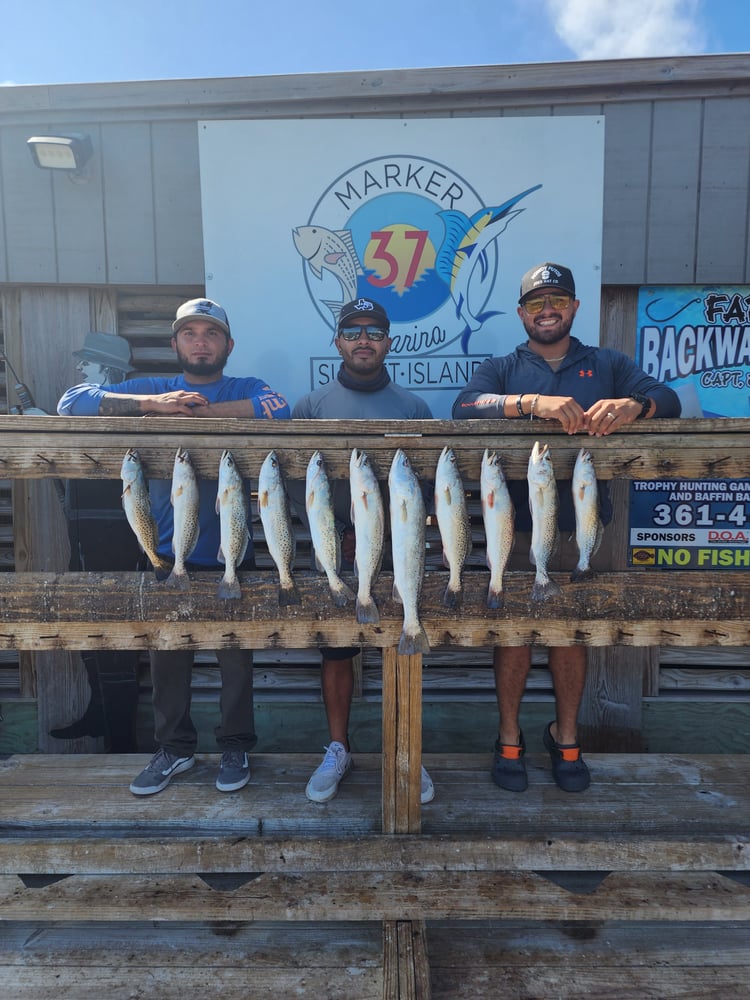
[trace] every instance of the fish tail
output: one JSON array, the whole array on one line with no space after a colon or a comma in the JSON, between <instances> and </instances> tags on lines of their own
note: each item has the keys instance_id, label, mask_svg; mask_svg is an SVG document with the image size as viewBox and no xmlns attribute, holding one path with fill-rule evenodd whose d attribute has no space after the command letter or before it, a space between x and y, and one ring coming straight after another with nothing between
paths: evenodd
<instances>
[{"instance_id":1,"label":"fish tail","mask_svg":"<svg viewBox=\"0 0 750 1000\"><path fill-rule=\"evenodd\" d=\"M329 581L329 584L334 603L338 607L345 607L348 602L355 600L356 596L354 593L341 579Z\"/></svg>"},{"instance_id":2,"label":"fish tail","mask_svg":"<svg viewBox=\"0 0 750 1000\"><path fill-rule=\"evenodd\" d=\"M538 602L542 602L547 600L562 593L560 586L554 581L548 578L546 581L535 581L531 594L531 600Z\"/></svg>"},{"instance_id":3,"label":"fish tail","mask_svg":"<svg viewBox=\"0 0 750 1000\"><path fill-rule=\"evenodd\" d=\"M172 563L159 557L150 558L150 559L157 581L162 582L168 579L172 570Z\"/></svg>"},{"instance_id":4,"label":"fish tail","mask_svg":"<svg viewBox=\"0 0 750 1000\"><path fill-rule=\"evenodd\" d=\"M449 581L443 596L442 602L445 607L452 608L457 608L461 606L463 596L461 586L452 585Z\"/></svg>"},{"instance_id":5,"label":"fish tail","mask_svg":"<svg viewBox=\"0 0 750 1000\"><path fill-rule=\"evenodd\" d=\"M190 579L184 567L179 567L175 564L166 580L164 585L173 587L178 590L185 591L190 589Z\"/></svg>"},{"instance_id":6,"label":"fish tail","mask_svg":"<svg viewBox=\"0 0 750 1000\"><path fill-rule=\"evenodd\" d=\"M356 603L356 618L358 623L363 624L378 624L380 620L378 609L372 597L362 600L357 596Z\"/></svg>"},{"instance_id":7,"label":"fish tail","mask_svg":"<svg viewBox=\"0 0 750 1000\"><path fill-rule=\"evenodd\" d=\"M594 578L595 574L594 570L590 566L584 567L575 566L570 575L570 580L573 582L588 580Z\"/></svg>"},{"instance_id":8,"label":"fish tail","mask_svg":"<svg viewBox=\"0 0 750 1000\"><path fill-rule=\"evenodd\" d=\"M504 595L503 591L490 586L487 596L486 604L487 608L495 610L504 608Z\"/></svg>"},{"instance_id":9,"label":"fish tail","mask_svg":"<svg viewBox=\"0 0 750 1000\"><path fill-rule=\"evenodd\" d=\"M299 593L295 584L292 582L288 584L280 584L279 589L279 606L285 606L298 605L302 603Z\"/></svg>"},{"instance_id":10,"label":"fish tail","mask_svg":"<svg viewBox=\"0 0 750 1000\"><path fill-rule=\"evenodd\" d=\"M413 633L407 632L406 627L402 632L398 647L398 653L402 655L412 655L429 652L430 648L429 640L423 627L420 623L418 631Z\"/></svg>"},{"instance_id":11,"label":"fish tail","mask_svg":"<svg viewBox=\"0 0 750 1000\"><path fill-rule=\"evenodd\" d=\"M217 591L218 596L223 599L241 599L241 590L239 582L236 576L228 578L226 573L219 583Z\"/></svg>"}]
</instances>

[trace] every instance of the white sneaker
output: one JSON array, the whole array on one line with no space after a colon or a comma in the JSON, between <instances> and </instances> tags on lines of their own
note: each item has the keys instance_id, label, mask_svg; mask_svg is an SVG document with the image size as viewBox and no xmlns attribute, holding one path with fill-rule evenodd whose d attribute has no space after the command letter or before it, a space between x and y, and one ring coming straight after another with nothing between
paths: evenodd
<instances>
[{"instance_id":1,"label":"white sneaker","mask_svg":"<svg viewBox=\"0 0 750 1000\"><path fill-rule=\"evenodd\" d=\"M333 740L325 750L325 754L322 762L312 775L306 787L306 796L312 801L321 803L329 800L336 795L339 783L352 767L352 756L340 742Z\"/></svg>"},{"instance_id":2,"label":"white sneaker","mask_svg":"<svg viewBox=\"0 0 750 1000\"><path fill-rule=\"evenodd\" d=\"M430 802L434 797L435 791L433 782L423 765L421 771L421 777L420 800L422 804Z\"/></svg>"}]
</instances>

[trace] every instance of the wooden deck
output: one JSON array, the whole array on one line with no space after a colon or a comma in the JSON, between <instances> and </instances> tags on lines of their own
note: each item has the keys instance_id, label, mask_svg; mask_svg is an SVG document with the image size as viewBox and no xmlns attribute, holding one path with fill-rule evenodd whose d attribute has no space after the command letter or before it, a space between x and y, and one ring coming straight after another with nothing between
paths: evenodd
<instances>
[{"instance_id":1,"label":"wooden deck","mask_svg":"<svg viewBox=\"0 0 750 1000\"><path fill-rule=\"evenodd\" d=\"M320 806L305 799L304 786L318 755L252 755L252 782L237 794L221 795L214 787L218 756L208 755L156 797L136 800L128 790L129 781L147 760L145 756L12 756L0 762L0 990L17 1000L55 995L80 998L206 995L237 997L591 997L741 996L750 972L750 796L746 755L587 755L594 781L585 795L565 795L552 782L547 755L529 754L530 788L522 795L501 792L490 781L488 755L425 756L437 797L421 809L422 836L382 834L381 757L360 754L335 800Z\"/></svg>"}]
</instances>

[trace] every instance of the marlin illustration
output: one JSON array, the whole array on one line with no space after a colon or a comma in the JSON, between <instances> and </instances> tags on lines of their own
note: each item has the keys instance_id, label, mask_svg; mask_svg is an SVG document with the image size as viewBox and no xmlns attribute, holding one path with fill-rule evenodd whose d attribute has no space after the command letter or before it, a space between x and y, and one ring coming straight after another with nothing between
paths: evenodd
<instances>
[{"instance_id":1,"label":"marlin illustration","mask_svg":"<svg viewBox=\"0 0 750 1000\"><path fill-rule=\"evenodd\" d=\"M454 210L439 212L445 227L445 236L437 255L435 268L439 276L448 286L456 307L456 316L464 321L465 325L461 337L461 348L466 354L470 336L491 316L497 315L499 311L488 311L475 315L471 312L468 301L468 289L476 267L480 266L481 280L485 279L489 267L486 250L505 230L508 224L523 209L512 210L519 201L543 185L538 184L515 196L499 206L482 208L470 217L459 211Z\"/></svg>"},{"instance_id":2,"label":"marlin illustration","mask_svg":"<svg viewBox=\"0 0 750 1000\"><path fill-rule=\"evenodd\" d=\"M293 240L298 253L305 259L316 278L321 279L323 269L327 270L337 278L342 288L343 297L340 302L323 301L332 313L336 324L341 306L357 297L357 278L364 273L361 265L349 230L332 231L321 226L301 226L293 229Z\"/></svg>"}]
</instances>

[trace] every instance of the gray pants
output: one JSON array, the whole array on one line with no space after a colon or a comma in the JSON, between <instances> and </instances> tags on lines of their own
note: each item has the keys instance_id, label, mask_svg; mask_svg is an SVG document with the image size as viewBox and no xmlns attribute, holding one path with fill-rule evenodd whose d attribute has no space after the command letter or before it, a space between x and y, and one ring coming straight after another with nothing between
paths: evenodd
<instances>
[{"instance_id":1,"label":"gray pants","mask_svg":"<svg viewBox=\"0 0 750 1000\"><path fill-rule=\"evenodd\" d=\"M194 659L194 651L175 651L151 650L150 654L155 732L155 738L159 746L178 756L190 756L196 751L197 733L190 715L192 670ZM257 742L254 720L253 681L252 650L224 649L215 651L221 672L220 713L221 722L215 729L217 745L222 750L251 750Z\"/></svg>"}]
</instances>

